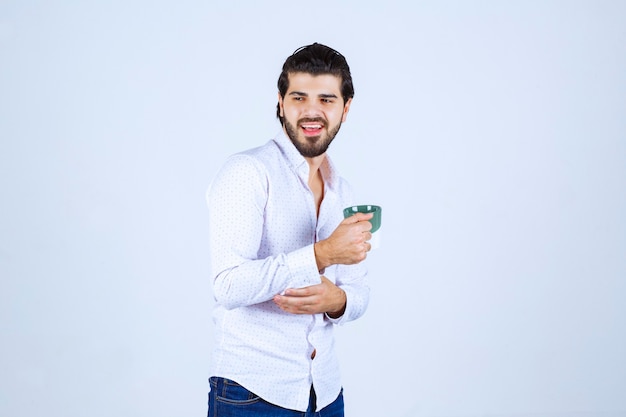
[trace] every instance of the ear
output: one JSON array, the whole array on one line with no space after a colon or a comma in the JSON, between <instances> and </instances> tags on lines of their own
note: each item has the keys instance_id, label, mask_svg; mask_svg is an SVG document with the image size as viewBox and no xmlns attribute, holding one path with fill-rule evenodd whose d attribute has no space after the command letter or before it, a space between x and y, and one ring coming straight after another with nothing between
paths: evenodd
<instances>
[{"instance_id":1,"label":"ear","mask_svg":"<svg viewBox=\"0 0 626 417\"><path fill-rule=\"evenodd\" d=\"M278 93L278 103L280 111L280 117L284 117L283 99L279 91Z\"/></svg>"},{"instance_id":2,"label":"ear","mask_svg":"<svg viewBox=\"0 0 626 417\"><path fill-rule=\"evenodd\" d=\"M347 115L349 111L350 106L352 101L352 98L350 98L345 104L344 106L342 118L342 124L347 119Z\"/></svg>"}]
</instances>

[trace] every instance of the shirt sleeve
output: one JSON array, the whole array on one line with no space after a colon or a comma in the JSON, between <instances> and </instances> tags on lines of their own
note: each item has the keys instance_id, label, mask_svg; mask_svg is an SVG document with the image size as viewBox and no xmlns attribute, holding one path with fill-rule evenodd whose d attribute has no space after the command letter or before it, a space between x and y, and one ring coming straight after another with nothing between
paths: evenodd
<instances>
[{"instance_id":1,"label":"shirt sleeve","mask_svg":"<svg viewBox=\"0 0 626 417\"><path fill-rule=\"evenodd\" d=\"M342 265L337 265L337 276L335 284L343 290L346 294L346 308L342 316L334 319L326 315L326 318L333 323L341 325L359 318L365 313L369 302L369 295L370 289L367 280L367 272L365 266L360 264L348 266Z\"/></svg>"},{"instance_id":2,"label":"shirt sleeve","mask_svg":"<svg viewBox=\"0 0 626 417\"><path fill-rule=\"evenodd\" d=\"M251 305L271 300L274 296L297 283L301 285L312 285L320 282L312 244L290 252L259 259L258 254L262 239L264 220L264 209L267 202L268 181L265 169L261 163L251 156L240 154L230 157L214 179L207 193L207 202L209 209L209 238L211 267L215 300L228 309Z\"/></svg>"},{"instance_id":3,"label":"shirt sleeve","mask_svg":"<svg viewBox=\"0 0 626 417\"><path fill-rule=\"evenodd\" d=\"M346 308L344 314L340 317L334 319L326 315L327 319L336 324L343 324L357 319L362 316L365 312L369 303L369 296L370 290L368 282L368 272L365 261L358 264L352 265L335 265L335 284L341 288L346 294ZM340 209L354 205L353 193L348 183L341 179L339 190L342 202Z\"/></svg>"}]
</instances>

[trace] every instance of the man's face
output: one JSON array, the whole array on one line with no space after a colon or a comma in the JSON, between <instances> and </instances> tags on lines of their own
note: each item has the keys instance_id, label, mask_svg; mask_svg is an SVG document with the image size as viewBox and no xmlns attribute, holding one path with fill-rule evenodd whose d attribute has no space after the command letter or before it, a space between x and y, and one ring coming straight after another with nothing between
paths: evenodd
<instances>
[{"instance_id":1,"label":"man's face","mask_svg":"<svg viewBox=\"0 0 626 417\"><path fill-rule=\"evenodd\" d=\"M342 122L346 119L351 100L344 104L341 94L341 78L330 74L319 75L315 76L307 73L289 73L289 87L283 99L279 94L280 113L283 118L285 132L298 150L304 157L312 158L323 155L339 130Z\"/></svg>"}]
</instances>

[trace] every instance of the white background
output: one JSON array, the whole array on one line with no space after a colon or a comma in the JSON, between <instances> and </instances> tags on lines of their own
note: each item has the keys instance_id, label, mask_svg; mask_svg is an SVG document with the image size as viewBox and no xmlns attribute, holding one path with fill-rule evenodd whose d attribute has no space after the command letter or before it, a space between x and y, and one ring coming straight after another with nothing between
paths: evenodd
<instances>
[{"instance_id":1,"label":"white background","mask_svg":"<svg viewBox=\"0 0 626 417\"><path fill-rule=\"evenodd\" d=\"M370 309L363 319L337 329L348 416L454 416L615 417L626 413L626 1L424 1L390 2L338 1L298 2L157 1L137 0L104 2L4 0L0 5L0 416L206 416L207 369L212 333L205 189L227 155L266 142L280 129L275 118L276 82L284 59L297 47L317 41L341 50L352 66L356 95L348 120L329 151L363 203L383 205L382 246L369 256L372 289Z\"/></svg>"}]
</instances>

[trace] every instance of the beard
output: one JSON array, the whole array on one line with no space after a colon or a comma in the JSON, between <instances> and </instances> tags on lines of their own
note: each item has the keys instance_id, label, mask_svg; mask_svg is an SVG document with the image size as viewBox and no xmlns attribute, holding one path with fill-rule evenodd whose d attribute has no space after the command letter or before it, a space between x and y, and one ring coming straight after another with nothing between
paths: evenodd
<instances>
[{"instance_id":1,"label":"beard","mask_svg":"<svg viewBox=\"0 0 626 417\"><path fill-rule=\"evenodd\" d=\"M315 136L304 136L300 131L299 124L306 122L317 122L322 124L325 129L328 129L327 122L321 118L305 118L298 120L296 126L292 125L285 117L284 122L284 126L288 136L296 148L303 157L312 158L319 156L326 152L330 144L333 140L340 129L342 123L340 122L327 132L329 133Z\"/></svg>"}]
</instances>

